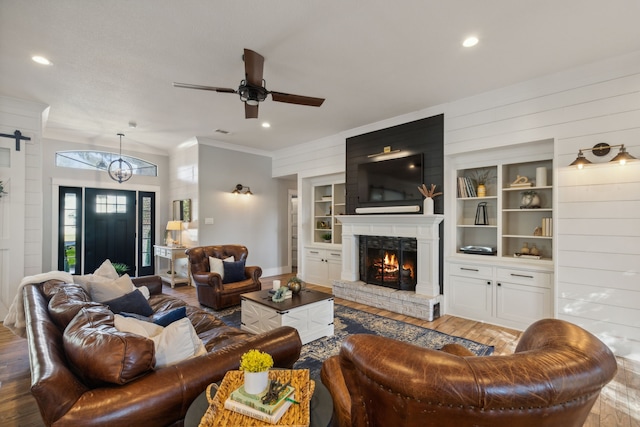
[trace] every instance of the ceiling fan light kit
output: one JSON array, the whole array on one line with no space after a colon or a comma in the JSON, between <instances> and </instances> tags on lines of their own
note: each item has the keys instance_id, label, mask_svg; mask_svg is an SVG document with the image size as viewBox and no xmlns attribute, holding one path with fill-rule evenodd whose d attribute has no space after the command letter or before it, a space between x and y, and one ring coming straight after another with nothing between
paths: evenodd
<instances>
[{"instance_id":1,"label":"ceiling fan light kit","mask_svg":"<svg viewBox=\"0 0 640 427\"><path fill-rule=\"evenodd\" d=\"M243 60L245 64L245 79L241 80L240 85L237 90L226 88L174 82L173 87L212 91L222 93L234 93L239 95L241 101L245 103L245 118L258 118L258 105L266 99L268 95L271 95L273 101L293 104L320 107L325 100L322 98L318 98L291 94L280 92L273 92L266 89L266 83L263 78L264 58L259 54L249 49L244 49Z\"/></svg>"}]
</instances>

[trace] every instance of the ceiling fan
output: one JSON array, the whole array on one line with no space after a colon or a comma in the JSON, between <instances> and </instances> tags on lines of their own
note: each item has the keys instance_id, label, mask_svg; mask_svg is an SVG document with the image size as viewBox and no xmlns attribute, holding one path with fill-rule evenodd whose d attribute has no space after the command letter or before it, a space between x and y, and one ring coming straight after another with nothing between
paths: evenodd
<instances>
[{"instance_id":1,"label":"ceiling fan","mask_svg":"<svg viewBox=\"0 0 640 427\"><path fill-rule=\"evenodd\" d=\"M258 118L258 104L266 99L270 93L273 100L279 102L319 107L324 102L324 98L317 98L267 90L265 81L263 78L264 57L257 53L249 49L244 49L243 60L245 64L245 79L242 80L238 89L216 87L183 83L173 82L173 87L203 90L225 93L232 93L239 94L240 99L245 105L245 118Z\"/></svg>"}]
</instances>

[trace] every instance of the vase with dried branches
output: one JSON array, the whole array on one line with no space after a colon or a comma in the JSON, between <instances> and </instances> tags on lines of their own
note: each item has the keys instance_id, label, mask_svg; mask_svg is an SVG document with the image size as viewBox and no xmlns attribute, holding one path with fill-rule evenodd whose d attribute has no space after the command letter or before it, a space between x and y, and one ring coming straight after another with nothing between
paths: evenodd
<instances>
[{"instance_id":1,"label":"vase with dried branches","mask_svg":"<svg viewBox=\"0 0 640 427\"><path fill-rule=\"evenodd\" d=\"M422 186L418 186L418 189L425 198L423 202L423 214L430 215L434 214L434 205L433 198L443 194L442 192L436 192L436 185L432 184L428 187L423 183Z\"/></svg>"}]
</instances>

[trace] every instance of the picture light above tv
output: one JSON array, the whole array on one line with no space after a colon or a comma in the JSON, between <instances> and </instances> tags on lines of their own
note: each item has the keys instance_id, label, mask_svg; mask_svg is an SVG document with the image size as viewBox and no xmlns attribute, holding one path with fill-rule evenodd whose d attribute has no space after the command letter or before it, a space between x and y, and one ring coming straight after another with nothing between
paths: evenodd
<instances>
[{"instance_id":1,"label":"picture light above tv","mask_svg":"<svg viewBox=\"0 0 640 427\"><path fill-rule=\"evenodd\" d=\"M417 187L423 183L423 154L416 154L403 157L368 162L359 164L357 170L358 207L388 206L421 205L423 198Z\"/></svg>"}]
</instances>

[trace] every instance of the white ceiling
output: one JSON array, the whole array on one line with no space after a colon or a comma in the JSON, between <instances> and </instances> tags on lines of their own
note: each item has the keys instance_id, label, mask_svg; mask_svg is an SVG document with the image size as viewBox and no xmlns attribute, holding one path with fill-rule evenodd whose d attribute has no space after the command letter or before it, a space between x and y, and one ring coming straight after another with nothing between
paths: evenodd
<instances>
[{"instance_id":1,"label":"white ceiling","mask_svg":"<svg viewBox=\"0 0 640 427\"><path fill-rule=\"evenodd\" d=\"M118 147L117 133L123 131L125 148L166 153L195 135L270 152L389 118L594 61L640 50L640 0L262 0L0 0L0 95L41 102L51 106L44 137ZM327 98L320 108L274 102L269 98L260 105L260 119L244 119L244 108L237 95L173 88L172 81L236 88L243 76L242 48L254 49L265 57L264 76L268 89L302 95ZM479 46L469 49L461 47L462 40L471 33L480 38ZM42 66L30 61L37 54L48 57L54 65ZM264 119L273 125L269 130L260 127ZM231 132L228 136L213 132L216 128ZM127 128L130 121L137 122L137 129Z\"/></svg>"}]
</instances>

